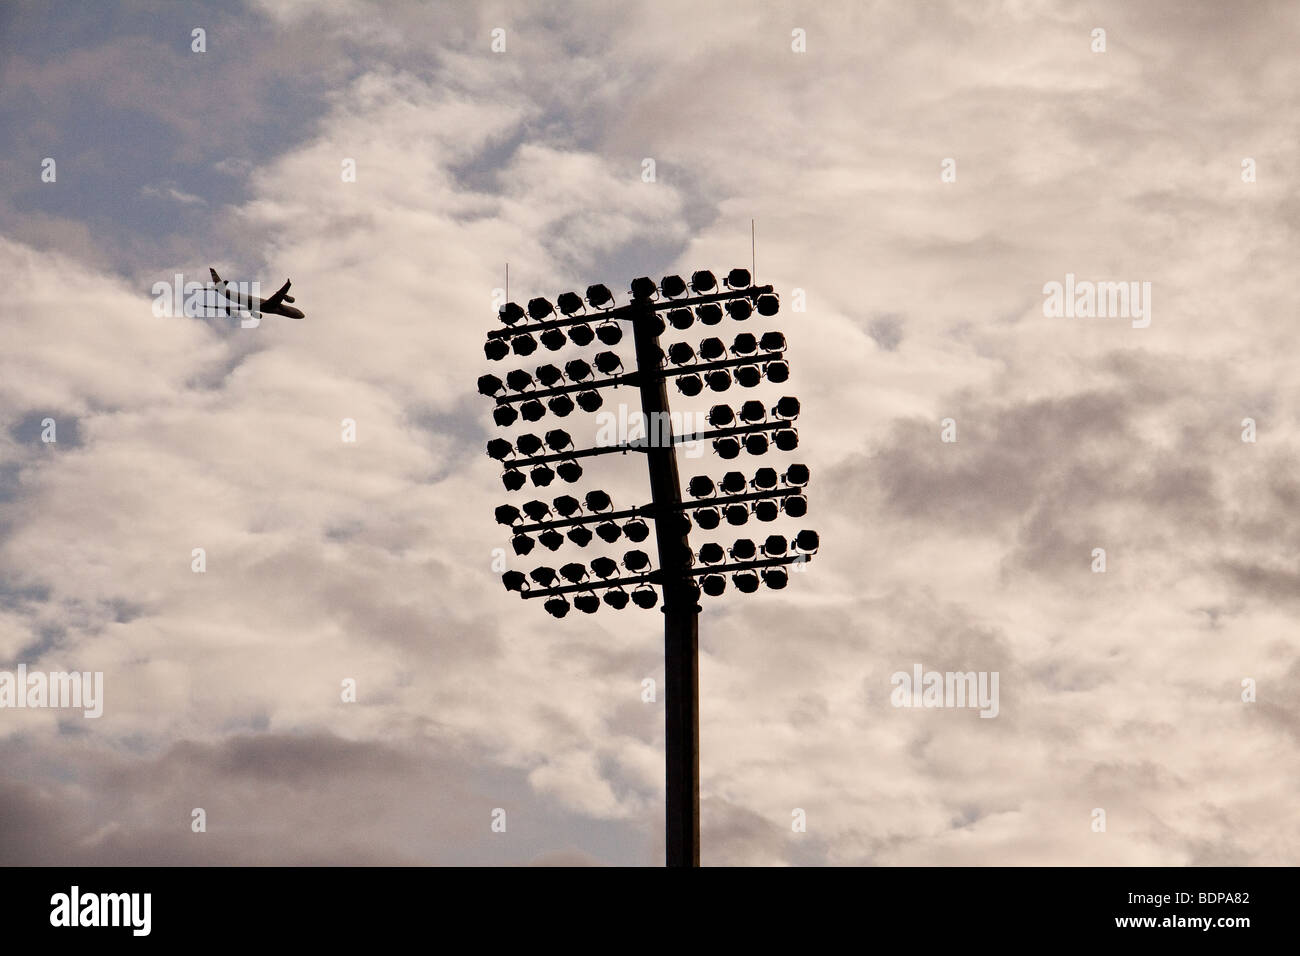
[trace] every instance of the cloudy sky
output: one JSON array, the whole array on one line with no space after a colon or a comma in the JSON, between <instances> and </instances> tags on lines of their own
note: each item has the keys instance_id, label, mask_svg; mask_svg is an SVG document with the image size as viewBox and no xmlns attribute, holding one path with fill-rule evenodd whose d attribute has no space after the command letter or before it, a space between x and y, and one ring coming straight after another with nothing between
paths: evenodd
<instances>
[{"instance_id":1,"label":"cloudy sky","mask_svg":"<svg viewBox=\"0 0 1300 956\"><path fill-rule=\"evenodd\" d=\"M0 863L659 864L663 857L663 704L642 702L642 679L662 680L662 615L633 609L555 620L502 589L492 550L508 543L491 513L507 496L482 448L497 433L475 383L506 262L514 298L750 262L750 219L757 223L757 277L781 292L793 377L761 395L801 397L799 460L812 469L809 517L824 546L787 590L711 600L701 618L702 857L706 864L1293 864L1300 862L1297 622L1300 615L1300 381L1295 362L1300 7L1278 3L797 3L249 3L4 3L0 19L0 669L103 671L105 713L0 709ZM154 282L206 279L207 266L273 290L288 276L306 321L163 318L152 313ZM917 666L1000 674L1000 713L891 706L891 674ZM1150 320L1045 316L1043 287L1077 279L1150 283ZM591 465L624 505L646 492L640 462ZM706 457L682 462L683 476L729 470Z\"/></svg>"}]
</instances>

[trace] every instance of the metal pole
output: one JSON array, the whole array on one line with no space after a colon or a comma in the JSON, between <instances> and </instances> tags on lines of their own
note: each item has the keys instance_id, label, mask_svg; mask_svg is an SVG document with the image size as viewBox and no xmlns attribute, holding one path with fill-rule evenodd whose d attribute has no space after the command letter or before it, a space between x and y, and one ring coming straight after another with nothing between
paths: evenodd
<instances>
[{"instance_id":1,"label":"metal pole","mask_svg":"<svg viewBox=\"0 0 1300 956\"><path fill-rule=\"evenodd\" d=\"M690 545L673 508L681 504L680 481L672 438L665 378L651 375L659 370L659 340L653 307L644 299L632 303L639 308L633 326L642 409L650 446L647 452L659 561L663 579L665 654L666 804L666 861L668 866L700 866L699 795L698 608L688 576Z\"/></svg>"}]
</instances>

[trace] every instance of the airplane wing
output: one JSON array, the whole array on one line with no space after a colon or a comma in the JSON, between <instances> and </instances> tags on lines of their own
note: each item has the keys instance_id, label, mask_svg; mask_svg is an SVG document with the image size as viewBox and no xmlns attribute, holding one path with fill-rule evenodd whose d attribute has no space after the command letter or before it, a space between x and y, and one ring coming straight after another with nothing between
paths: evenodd
<instances>
[{"instance_id":1,"label":"airplane wing","mask_svg":"<svg viewBox=\"0 0 1300 956\"><path fill-rule=\"evenodd\" d=\"M291 285L291 281L287 280L285 284L270 297L262 302L263 308L271 309L278 306L286 299L288 291Z\"/></svg>"}]
</instances>

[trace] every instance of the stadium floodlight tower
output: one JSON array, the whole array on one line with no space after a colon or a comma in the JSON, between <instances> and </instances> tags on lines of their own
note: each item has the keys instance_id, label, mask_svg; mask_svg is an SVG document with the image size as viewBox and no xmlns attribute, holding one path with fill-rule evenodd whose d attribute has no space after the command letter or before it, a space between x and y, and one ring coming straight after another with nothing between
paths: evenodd
<instances>
[{"instance_id":1,"label":"stadium floodlight tower","mask_svg":"<svg viewBox=\"0 0 1300 956\"><path fill-rule=\"evenodd\" d=\"M493 419L502 428L543 419L600 410L603 389L630 386L639 391L645 439L578 449L568 431L552 428L488 441L487 455L503 464L502 482L509 492L548 487L557 476L568 485L584 476L579 460L609 453L643 452L648 460L650 503L618 510L605 490L588 490L581 501L569 494L496 507L496 521L510 528L515 555L526 556L539 544L553 552L568 543L584 549L596 535L609 546L626 537L634 546L648 539L653 523L657 561L635 546L617 560L610 557L504 573L502 583L561 619L573 608L592 614L603 604L615 609L662 606L665 629L666 853L668 866L699 866L698 616L700 596L719 597L730 583L741 593L786 587L789 566L805 563L819 548L818 533L803 528L792 537L771 533L759 542L740 537L729 549L710 541L694 552L689 540L693 520L703 531L786 517L802 518L807 512L807 466L759 467L751 478L732 470L717 480L701 474L691 478L683 501L675 446L686 442L709 441L719 459L796 449L799 400L785 395L771 405L759 400L710 407L707 431L674 434L666 385L670 378L685 397L788 380L785 335L774 330L736 335L730 347L718 336L661 347L661 334L692 329L777 314L780 301L771 286L754 286L749 269L737 268L720 282L711 271L631 281L628 303L619 305L607 285L591 285L583 298L574 292L502 306L499 317L504 326L488 333L484 354L493 361L533 355L539 344L554 353L571 346L600 349L592 356L508 371L504 380L489 373L478 378L478 392L494 400ZM614 349L630 323L636 366L629 372Z\"/></svg>"}]
</instances>

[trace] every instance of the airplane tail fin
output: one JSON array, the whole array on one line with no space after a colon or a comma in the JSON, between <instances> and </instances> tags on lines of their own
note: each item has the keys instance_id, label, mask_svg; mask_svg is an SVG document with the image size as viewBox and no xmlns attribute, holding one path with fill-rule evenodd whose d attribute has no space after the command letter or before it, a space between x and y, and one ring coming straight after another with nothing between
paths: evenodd
<instances>
[{"instance_id":1,"label":"airplane tail fin","mask_svg":"<svg viewBox=\"0 0 1300 956\"><path fill-rule=\"evenodd\" d=\"M210 267L209 271L213 282L219 285L223 285L223 281L216 272L215 269Z\"/></svg>"}]
</instances>

